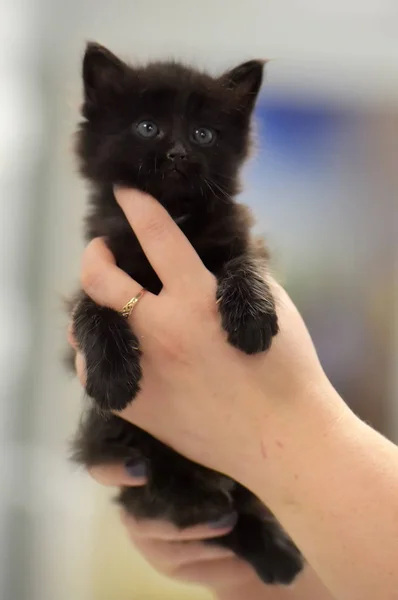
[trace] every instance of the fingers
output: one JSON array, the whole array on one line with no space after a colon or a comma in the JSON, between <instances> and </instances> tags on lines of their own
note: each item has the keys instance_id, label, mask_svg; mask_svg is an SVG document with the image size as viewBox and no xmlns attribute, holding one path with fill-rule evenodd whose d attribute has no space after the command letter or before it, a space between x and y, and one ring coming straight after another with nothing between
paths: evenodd
<instances>
[{"instance_id":1,"label":"fingers","mask_svg":"<svg viewBox=\"0 0 398 600\"><path fill-rule=\"evenodd\" d=\"M166 289L178 291L196 289L200 286L201 277L205 276L206 272L202 262L192 246L180 229L160 203L150 196L139 191L130 189L116 189L115 195L118 202L125 214L147 257Z\"/></svg>"},{"instance_id":2,"label":"fingers","mask_svg":"<svg viewBox=\"0 0 398 600\"><path fill-rule=\"evenodd\" d=\"M142 286L131 278L123 271L116 266L113 256L107 247L103 239L96 237L87 247L83 256L81 278L83 288L88 295L96 302L101 305L110 307L115 310L120 311L129 300L134 297L142 290ZM145 304L154 296L148 292L145 295ZM134 312L141 309L142 301L134 308Z\"/></svg>"},{"instance_id":3,"label":"fingers","mask_svg":"<svg viewBox=\"0 0 398 600\"><path fill-rule=\"evenodd\" d=\"M84 357L81 352L77 352L75 356L75 369L79 380L83 388L85 388L87 380L87 378L86 367Z\"/></svg>"},{"instance_id":4,"label":"fingers","mask_svg":"<svg viewBox=\"0 0 398 600\"><path fill-rule=\"evenodd\" d=\"M70 323L67 330L67 340L69 344L76 352L75 357L75 370L79 380L82 386L85 387L86 383L86 374L85 361L83 355L79 351L78 345L75 337L73 331L73 327L72 323Z\"/></svg>"},{"instance_id":5,"label":"fingers","mask_svg":"<svg viewBox=\"0 0 398 600\"><path fill-rule=\"evenodd\" d=\"M67 330L67 341L72 348L77 351L78 349L78 347L76 339L73 332L73 327L72 323L70 323Z\"/></svg>"},{"instance_id":6,"label":"fingers","mask_svg":"<svg viewBox=\"0 0 398 600\"><path fill-rule=\"evenodd\" d=\"M225 535L231 531L236 523L236 514L227 515L217 523L202 525L181 529L167 521L155 520L138 520L122 511L121 517L129 532L132 537L137 538L160 540L167 542L182 542L203 540Z\"/></svg>"},{"instance_id":7,"label":"fingers","mask_svg":"<svg viewBox=\"0 0 398 600\"><path fill-rule=\"evenodd\" d=\"M145 466L143 462L141 468L139 463L134 473L132 469L127 470L126 466L120 464L104 465L92 467L89 471L92 477L100 484L108 486L127 486L136 487L144 485L147 481L145 474Z\"/></svg>"},{"instance_id":8,"label":"fingers","mask_svg":"<svg viewBox=\"0 0 398 600\"><path fill-rule=\"evenodd\" d=\"M201 542L194 541L178 542L169 542L145 538L137 538L130 536L131 540L135 546L144 556L148 557L151 563L160 571L171 574L176 575L182 566L196 563L204 561L215 561L233 557L232 551L217 545L208 545Z\"/></svg>"},{"instance_id":9,"label":"fingers","mask_svg":"<svg viewBox=\"0 0 398 600\"><path fill-rule=\"evenodd\" d=\"M224 516L215 522L182 529L165 520L143 519L137 519L123 510L120 517L133 537L140 538L162 540L166 542L203 540L225 535L233 529L237 521L237 515L233 512ZM95 480L104 485L111 486L140 486L146 484L145 463L136 462L132 464L118 464L95 466L90 469L90 473Z\"/></svg>"},{"instance_id":10,"label":"fingers","mask_svg":"<svg viewBox=\"0 0 398 600\"><path fill-rule=\"evenodd\" d=\"M212 589L224 588L232 590L238 586L245 589L247 585L257 578L249 564L233 556L216 559L210 559L181 564L173 569L172 576L183 582L201 584Z\"/></svg>"},{"instance_id":11,"label":"fingers","mask_svg":"<svg viewBox=\"0 0 398 600\"><path fill-rule=\"evenodd\" d=\"M235 556L232 551L217 544L205 544L204 540L224 535L225 531L221 529L216 530L201 526L183 531L174 530L170 539L159 539L159 534L163 531L161 522L153 522L149 530L149 522L143 525L124 513L122 519L132 543L143 555L148 562L159 572L173 578L213 587L224 585L232 585L248 582L255 577L253 570L247 563L242 561ZM191 538L196 535L205 536L197 539ZM185 540L187 533L191 536Z\"/></svg>"}]
</instances>

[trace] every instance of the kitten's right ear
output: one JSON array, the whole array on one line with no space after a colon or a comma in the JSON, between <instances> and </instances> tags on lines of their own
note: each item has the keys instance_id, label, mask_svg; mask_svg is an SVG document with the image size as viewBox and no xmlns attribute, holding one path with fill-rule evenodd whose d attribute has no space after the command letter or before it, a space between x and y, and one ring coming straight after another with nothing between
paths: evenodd
<instances>
[{"instance_id":1,"label":"kitten's right ear","mask_svg":"<svg viewBox=\"0 0 398 600\"><path fill-rule=\"evenodd\" d=\"M84 100L91 105L99 105L104 102L112 91L117 91L121 86L124 80L128 68L126 64L106 48L94 42L88 42L83 60L83 68L82 72L84 88Z\"/></svg>"},{"instance_id":2,"label":"kitten's right ear","mask_svg":"<svg viewBox=\"0 0 398 600\"><path fill-rule=\"evenodd\" d=\"M253 108L262 83L264 66L267 60L251 60L239 65L221 76L221 80L227 88L233 92L242 109L250 113Z\"/></svg>"}]
</instances>

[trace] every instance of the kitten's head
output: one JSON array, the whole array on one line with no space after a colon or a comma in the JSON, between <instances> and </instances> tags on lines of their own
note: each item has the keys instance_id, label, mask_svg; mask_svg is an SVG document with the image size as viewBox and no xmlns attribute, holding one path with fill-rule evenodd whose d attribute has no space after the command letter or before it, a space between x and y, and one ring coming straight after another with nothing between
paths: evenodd
<instances>
[{"instance_id":1,"label":"kitten's head","mask_svg":"<svg viewBox=\"0 0 398 600\"><path fill-rule=\"evenodd\" d=\"M88 179L98 184L123 184L149 192L171 210L175 210L181 202L228 202L230 196L237 192L237 173L248 152L251 114L262 82L264 61L249 61L217 77L212 77L174 62L152 63L145 67L129 66L100 45L90 43L87 47L83 63L84 100L82 111L84 119L79 128L77 148L82 172Z\"/></svg>"}]
</instances>

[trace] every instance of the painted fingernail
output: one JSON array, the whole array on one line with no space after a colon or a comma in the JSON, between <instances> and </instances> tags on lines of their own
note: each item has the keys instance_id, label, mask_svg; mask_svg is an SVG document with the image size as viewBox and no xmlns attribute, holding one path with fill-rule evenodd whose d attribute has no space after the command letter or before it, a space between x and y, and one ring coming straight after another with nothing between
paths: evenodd
<instances>
[{"instance_id":1,"label":"painted fingernail","mask_svg":"<svg viewBox=\"0 0 398 600\"><path fill-rule=\"evenodd\" d=\"M137 459L131 459L125 463L125 468L129 475L135 478L141 478L146 477L147 473L147 468L145 462L141 460Z\"/></svg>"},{"instance_id":2,"label":"painted fingernail","mask_svg":"<svg viewBox=\"0 0 398 600\"><path fill-rule=\"evenodd\" d=\"M215 521L209 522L208 525L211 529L218 529L233 528L236 524L238 520L238 516L236 512L231 513L226 515L223 515L222 517Z\"/></svg>"}]
</instances>

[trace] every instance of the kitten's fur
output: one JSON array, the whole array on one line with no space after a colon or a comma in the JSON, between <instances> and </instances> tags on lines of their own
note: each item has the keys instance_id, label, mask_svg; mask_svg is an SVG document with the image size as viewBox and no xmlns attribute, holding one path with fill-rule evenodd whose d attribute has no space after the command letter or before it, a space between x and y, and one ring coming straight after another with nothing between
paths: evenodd
<instances>
[{"instance_id":1,"label":"kitten's fur","mask_svg":"<svg viewBox=\"0 0 398 600\"><path fill-rule=\"evenodd\" d=\"M206 266L218 279L218 306L230 343L250 354L267 350L278 330L274 301L265 278L267 253L263 245L255 242L250 235L251 220L248 211L233 199L239 191L238 172L248 153L251 115L262 80L263 65L262 61L250 61L216 78L175 63L154 63L144 67L130 67L101 46L89 44L84 57L83 70L84 91L83 120L79 127L77 150L82 173L92 186L91 203L86 225L86 239L104 236L120 267L152 293L160 293L161 282L149 264L113 194L113 184L122 184L147 191L163 204L190 240ZM87 367L87 392L94 400L82 421L74 446L75 459L86 466L134 459L146 461L149 475L148 485L140 488L122 488L118 500L137 517L168 519L180 527L213 521L235 510L239 520L231 534L211 542L226 546L251 563L263 580L269 583L290 583L302 568L302 557L293 543L282 530L270 512L248 491L228 478L189 461L141 430L108 411L125 408L138 392L141 374L139 341L123 318L113 310L98 306L81 292L73 313L73 328L79 346L85 355Z\"/></svg>"}]
</instances>

